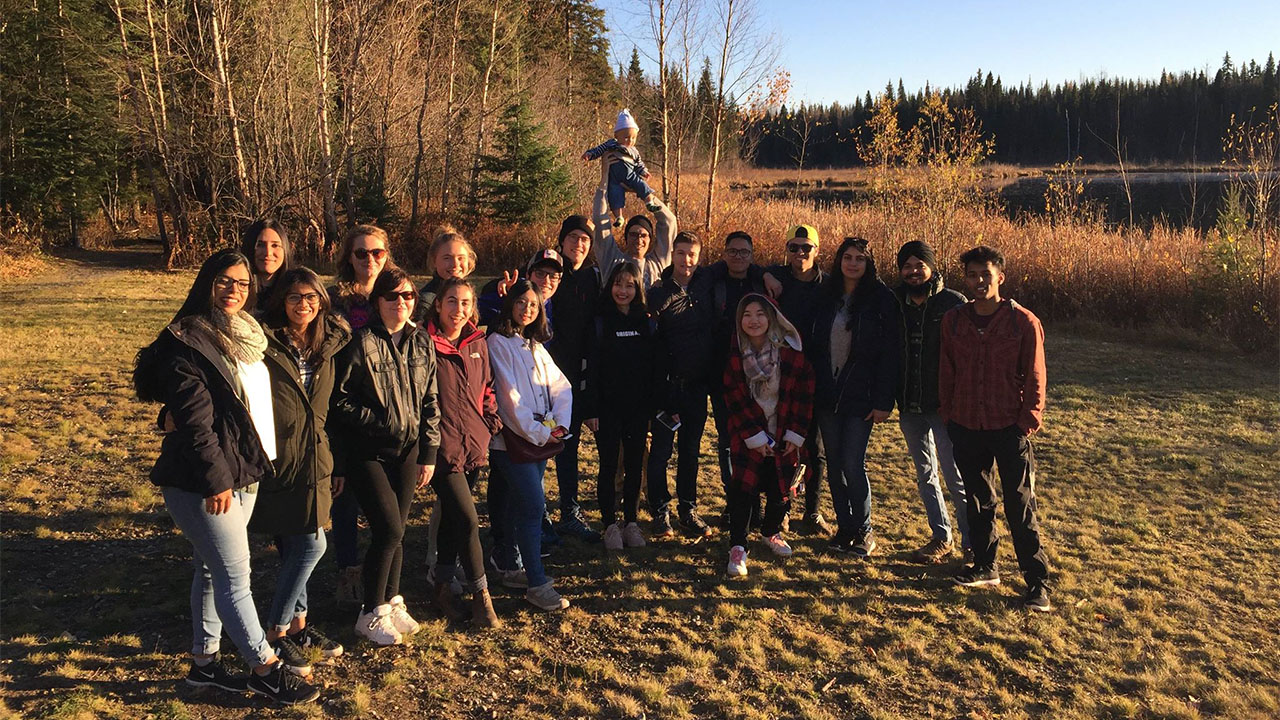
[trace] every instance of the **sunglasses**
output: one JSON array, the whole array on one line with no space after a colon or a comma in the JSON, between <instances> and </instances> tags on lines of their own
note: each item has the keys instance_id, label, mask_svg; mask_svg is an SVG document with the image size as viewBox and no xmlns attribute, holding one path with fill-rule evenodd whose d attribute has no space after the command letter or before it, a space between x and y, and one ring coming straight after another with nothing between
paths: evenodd
<instances>
[{"instance_id":1,"label":"sunglasses","mask_svg":"<svg viewBox=\"0 0 1280 720\"><path fill-rule=\"evenodd\" d=\"M807 256L814 250L815 246L811 244L803 243L788 243L786 247L787 251L791 253L799 253Z\"/></svg>"},{"instance_id":2,"label":"sunglasses","mask_svg":"<svg viewBox=\"0 0 1280 720\"><path fill-rule=\"evenodd\" d=\"M417 297L416 291L391 291L381 295L381 298L385 301L394 303L398 300L403 300L407 303L411 303L415 301Z\"/></svg>"},{"instance_id":3,"label":"sunglasses","mask_svg":"<svg viewBox=\"0 0 1280 720\"><path fill-rule=\"evenodd\" d=\"M376 260L380 260L389 252L383 248L368 249L362 248L353 250L353 254L357 259L362 261L366 260L371 256Z\"/></svg>"}]
</instances>

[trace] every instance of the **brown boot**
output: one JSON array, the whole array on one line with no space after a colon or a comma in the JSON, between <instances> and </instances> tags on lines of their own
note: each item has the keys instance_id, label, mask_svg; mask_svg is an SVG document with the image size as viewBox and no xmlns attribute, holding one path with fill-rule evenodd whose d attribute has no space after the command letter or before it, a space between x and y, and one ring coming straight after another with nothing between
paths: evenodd
<instances>
[{"instance_id":1,"label":"brown boot","mask_svg":"<svg viewBox=\"0 0 1280 720\"><path fill-rule=\"evenodd\" d=\"M501 626L501 622L495 613L489 591L485 589L473 594L471 602L473 627L480 629L493 629Z\"/></svg>"},{"instance_id":2,"label":"brown boot","mask_svg":"<svg viewBox=\"0 0 1280 720\"><path fill-rule=\"evenodd\" d=\"M436 609L440 611L449 622L461 622L468 619L468 613L459 598L453 594L449 583L443 582L436 585L433 601Z\"/></svg>"}]
</instances>

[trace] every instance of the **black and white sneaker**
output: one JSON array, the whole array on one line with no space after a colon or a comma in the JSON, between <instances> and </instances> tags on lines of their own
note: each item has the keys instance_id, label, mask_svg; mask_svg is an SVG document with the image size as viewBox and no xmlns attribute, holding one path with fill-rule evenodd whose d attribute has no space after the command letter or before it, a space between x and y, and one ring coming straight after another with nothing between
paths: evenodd
<instances>
[{"instance_id":1,"label":"black and white sneaker","mask_svg":"<svg viewBox=\"0 0 1280 720\"><path fill-rule=\"evenodd\" d=\"M290 705L314 701L319 695L319 689L290 672L284 672L282 663L276 662L266 676L251 672L248 684L248 690L256 694L266 697L279 704Z\"/></svg>"},{"instance_id":2,"label":"black and white sneaker","mask_svg":"<svg viewBox=\"0 0 1280 720\"><path fill-rule=\"evenodd\" d=\"M290 672L302 676L309 675L312 671L312 666L307 653L298 643L286 635L280 638L272 643L272 647L284 668Z\"/></svg>"},{"instance_id":3,"label":"black and white sneaker","mask_svg":"<svg viewBox=\"0 0 1280 720\"><path fill-rule=\"evenodd\" d=\"M976 566L963 568L954 575L952 579L955 584L967 587L993 586L1001 584L998 572L993 568L989 567L981 568Z\"/></svg>"},{"instance_id":4,"label":"black and white sneaker","mask_svg":"<svg viewBox=\"0 0 1280 720\"><path fill-rule=\"evenodd\" d=\"M1029 587L1023 602L1025 608L1032 611L1043 612L1048 612L1052 610L1052 606L1047 588L1042 583L1036 583Z\"/></svg>"},{"instance_id":5,"label":"black and white sneaker","mask_svg":"<svg viewBox=\"0 0 1280 720\"><path fill-rule=\"evenodd\" d=\"M212 661L203 666L197 664L193 661L189 672L185 679L186 684L196 687L214 687L231 692L238 692L243 693L248 691L248 675L233 673L224 659L219 654L214 657Z\"/></svg>"},{"instance_id":6,"label":"black and white sneaker","mask_svg":"<svg viewBox=\"0 0 1280 720\"><path fill-rule=\"evenodd\" d=\"M314 648L318 648L323 658L333 658L341 656L344 651L343 646L317 630L312 625L308 625L301 630L287 636L305 651L309 652Z\"/></svg>"},{"instance_id":7,"label":"black and white sneaker","mask_svg":"<svg viewBox=\"0 0 1280 720\"><path fill-rule=\"evenodd\" d=\"M840 529L833 538L828 542L828 549L832 552L842 554L847 554L853 552L853 548L856 538L852 532L848 532Z\"/></svg>"}]
</instances>

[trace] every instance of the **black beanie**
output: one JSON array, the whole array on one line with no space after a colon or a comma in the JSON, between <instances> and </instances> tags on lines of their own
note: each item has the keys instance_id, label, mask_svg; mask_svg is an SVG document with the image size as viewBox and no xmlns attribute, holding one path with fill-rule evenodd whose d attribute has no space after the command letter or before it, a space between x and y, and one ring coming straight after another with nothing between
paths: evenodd
<instances>
[{"instance_id":1,"label":"black beanie","mask_svg":"<svg viewBox=\"0 0 1280 720\"><path fill-rule=\"evenodd\" d=\"M559 231L557 243L562 243L566 236L573 231L582 231L589 235L593 235L593 227L588 218L582 215L571 215L564 220Z\"/></svg>"},{"instance_id":2,"label":"black beanie","mask_svg":"<svg viewBox=\"0 0 1280 720\"><path fill-rule=\"evenodd\" d=\"M654 233L654 227L652 222L646 215L635 215L626 222L624 232L629 231L632 227L637 225L641 226L652 236Z\"/></svg>"},{"instance_id":3,"label":"black beanie","mask_svg":"<svg viewBox=\"0 0 1280 720\"><path fill-rule=\"evenodd\" d=\"M916 257L923 261L931 270L935 275L937 272L937 260L933 249L925 241L909 241L902 246L897 255L897 264L900 271L910 257Z\"/></svg>"}]
</instances>

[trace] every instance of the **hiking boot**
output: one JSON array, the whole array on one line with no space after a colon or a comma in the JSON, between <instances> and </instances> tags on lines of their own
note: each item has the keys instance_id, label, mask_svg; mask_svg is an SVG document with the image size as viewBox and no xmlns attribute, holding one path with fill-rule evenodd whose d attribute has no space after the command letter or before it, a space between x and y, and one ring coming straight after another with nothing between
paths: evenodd
<instances>
[{"instance_id":1,"label":"hiking boot","mask_svg":"<svg viewBox=\"0 0 1280 720\"><path fill-rule=\"evenodd\" d=\"M491 629L501 627L501 622L497 616L492 604L490 592L486 589L474 593L472 597L471 610L472 627L479 629Z\"/></svg>"},{"instance_id":2,"label":"hiking boot","mask_svg":"<svg viewBox=\"0 0 1280 720\"><path fill-rule=\"evenodd\" d=\"M420 626L409 614L403 598L400 594L390 599L390 603L392 610L390 616L392 623L398 632L403 636L409 636L419 631Z\"/></svg>"},{"instance_id":3,"label":"hiking boot","mask_svg":"<svg viewBox=\"0 0 1280 720\"><path fill-rule=\"evenodd\" d=\"M373 610L361 614L358 618L355 625L355 631L357 635L370 641L379 646L397 645L403 643L403 636L396 628L391 619L392 606L388 603L376 606Z\"/></svg>"},{"instance_id":4,"label":"hiking boot","mask_svg":"<svg viewBox=\"0 0 1280 720\"><path fill-rule=\"evenodd\" d=\"M748 575L747 564L747 552L743 546L733 546L730 551L729 560L727 566L727 575L730 577L744 577Z\"/></svg>"},{"instance_id":5,"label":"hiking boot","mask_svg":"<svg viewBox=\"0 0 1280 720\"><path fill-rule=\"evenodd\" d=\"M272 648L284 669L296 675L304 677L312 673L312 666L303 648L287 636L284 636L271 643Z\"/></svg>"},{"instance_id":6,"label":"hiking boot","mask_svg":"<svg viewBox=\"0 0 1280 720\"><path fill-rule=\"evenodd\" d=\"M1047 589L1043 583L1035 583L1029 586L1023 601L1024 607L1029 610L1039 612L1048 612L1052 610L1052 606L1049 598L1049 594Z\"/></svg>"},{"instance_id":7,"label":"hiking boot","mask_svg":"<svg viewBox=\"0 0 1280 720\"><path fill-rule=\"evenodd\" d=\"M462 622L469 618L466 608L459 597L453 593L449 583L437 584L433 599L433 605L449 622Z\"/></svg>"},{"instance_id":8,"label":"hiking boot","mask_svg":"<svg viewBox=\"0 0 1280 720\"><path fill-rule=\"evenodd\" d=\"M539 609L550 612L563 610L568 608L570 604L568 600L564 598L554 589L551 580L535 587L530 587L525 594L525 599Z\"/></svg>"},{"instance_id":9,"label":"hiking boot","mask_svg":"<svg viewBox=\"0 0 1280 720\"><path fill-rule=\"evenodd\" d=\"M266 675L251 673L247 683L247 689L251 692L266 697L279 704L290 705L314 701L319 695L319 689L293 674L285 671L281 662L276 662Z\"/></svg>"},{"instance_id":10,"label":"hiking boot","mask_svg":"<svg viewBox=\"0 0 1280 720\"><path fill-rule=\"evenodd\" d=\"M933 538L926 545L916 550L912 554L912 559L917 562L934 564L943 562L951 555L953 547L951 542Z\"/></svg>"},{"instance_id":11,"label":"hiking boot","mask_svg":"<svg viewBox=\"0 0 1280 720\"><path fill-rule=\"evenodd\" d=\"M312 625L308 625L301 630L287 636L296 643L305 651L310 651L317 648L323 658L333 658L341 656L344 651L343 646L317 630Z\"/></svg>"},{"instance_id":12,"label":"hiking boot","mask_svg":"<svg viewBox=\"0 0 1280 720\"><path fill-rule=\"evenodd\" d=\"M786 558L792 556L793 552L792 548L783 537L782 533L777 533L767 537L765 542L769 548L776 556Z\"/></svg>"},{"instance_id":13,"label":"hiking boot","mask_svg":"<svg viewBox=\"0 0 1280 720\"><path fill-rule=\"evenodd\" d=\"M847 554L853 552L853 546L856 539L853 533L848 531L839 530L832 539L828 542L828 549L833 552L843 554Z\"/></svg>"},{"instance_id":14,"label":"hiking boot","mask_svg":"<svg viewBox=\"0 0 1280 720\"><path fill-rule=\"evenodd\" d=\"M666 507L654 513L651 525L651 536L655 538L668 538L674 536L675 533L670 520L670 511Z\"/></svg>"},{"instance_id":15,"label":"hiking boot","mask_svg":"<svg viewBox=\"0 0 1280 720\"><path fill-rule=\"evenodd\" d=\"M871 530L856 537L850 548L849 552L854 555L863 558L869 557L874 552L878 545Z\"/></svg>"},{"instance_id":16,"label":"hiking boot","mask_svg":"<svg viewBox=\"0 0 1280 720\"><path fill-rule=\"evenodd\" d=\"M214 655L211 661L202 666L192 660L189 672L185 679L186 684L196 687L215 687L230 692L238 692L242 693L248 690L248 676L234 672L229 662L218 653Z\"/></svg>"},{"instance_id":17,"label":"hiking boot","mask_svg":"<svg viewBox=\"0 0 1280 720\"><path fill-rule=\"evenodd\" d=\"M592 530L580 508L574 508L570 511L562 513L562 521L556 528L560 534L575 537L585 542L592 543L600 542L601 538L600 533Z\"/></svg>"},{"instance_id":18,"label":"hiking boot","mask_svg":"<svg viewBox=\"0 0 1280 720\"><path fill-rule=\"evenodd\" d=\"M966 567L957 572L952 579L955 584L967 587L993 586L1001 584L998 572L993 568Z\"/></svg>"},{"instance_id":19,"label":"hiking boot","mask_svg":"<svg viewBox=\"0 0 1280 720\"><path fill-rule=\"evenodd\" d=\"M713 532L712 528L698 515L696 511L691 510L681 514L679 520L679 528L687 535L694 537L710 537Z\"/></svg>"},{"instance_id":20,"label":"hiking boot","mask_svg":"<svg viewBox=\"0 0 1280 720\"><path fill-rule=\"evenodd\" d=\"M339 568L337 584L335 591L335 602L341 606L360 605L363 601L362 565Z\"/></svg>"},{"instance_id":21,"label":"hiking boot","mask_svg":"<svg viewBox=\"0 0 1280 720\"><path fill-rule=\"evenodd\" d=\"M803 529L804 533L810 535L829 536L831 533L831 529L823 516L817 512L808 513L804 516Z\"/></svg>"},{"instance_id":22,"label":"hiking boot","mask_svg":"<svg viewBox=\"0 0 1280 720\"><path fill-rule=\"evenodd\" d=\"M615 551L623 549L624 545L623 536L623 529L621 523L613 523L607 527L603 536L603 541L605 549L611 551Z\"/></svg>"},{"instance_id":23,"label":"hiking boot","mask_svg":"<svg viewBox=\"0 0 1280 720\"><path fill-rule=\"evenodd\" d=\"M622 529L622 540L625 547L630 548L645 547L646 541L637 522L627 522Z\"/></svg>"}]
</instances>

